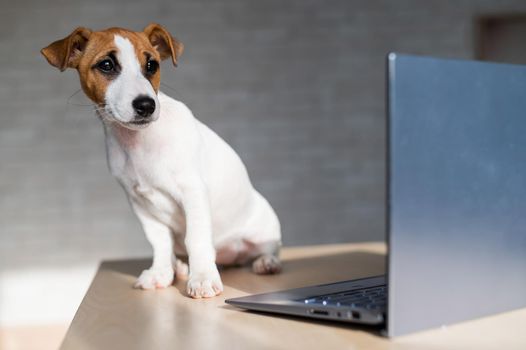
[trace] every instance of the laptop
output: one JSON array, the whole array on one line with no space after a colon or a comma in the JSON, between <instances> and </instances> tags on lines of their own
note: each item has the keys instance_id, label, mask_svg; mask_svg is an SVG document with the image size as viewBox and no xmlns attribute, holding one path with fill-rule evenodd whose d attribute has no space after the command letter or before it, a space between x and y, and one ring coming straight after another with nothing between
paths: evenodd
<instances>
[{"instance_id":1,"label":"laptop","mask_svg":"<svg viewBox=\"0 0 526 350\"><path fill-rule=\"evenodd\" d=\"M387 171L386 220L388 252L385 275L231 299L226 302L244 309L377 326L390 337L520 308L526 307L526 66L419 57L392 53L387 56Z\"/></svg>"}]
</instances>

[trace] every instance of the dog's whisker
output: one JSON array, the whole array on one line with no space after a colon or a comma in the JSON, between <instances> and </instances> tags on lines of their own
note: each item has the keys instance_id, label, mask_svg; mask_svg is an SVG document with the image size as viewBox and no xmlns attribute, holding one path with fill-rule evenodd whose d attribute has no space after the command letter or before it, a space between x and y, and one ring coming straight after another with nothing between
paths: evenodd
<instances>
[{"instance_id":1,"label":"dog's whisker","mask_svg":"<svg viewBox=\"0 0 526 350\"><path fill-rule=\"evenodd\" d=\"M112 112L107 109L106 108L107 104L101 105L95 105L94 103L94 114L100 118L103 122L107 122L111 123L115 121L112 118Z\"/></svg>"},{"instance_id":2,"label":"dog's whisker","mask_svg":"<svg viewBox=\"0 0 526 350\"><path fill-rule=\"evenodd\" d=\"M81 89L77 89L73 94L68 97L68 98L67 100L68 104L71 99L72 98L76 95L81 91Z\"/></svg>"},{"instance_id":3,"label":"dog's whisker","mask_svg":"<svg viewBox=\"0 0 526 350\"><path fill-rule=\"evenodd\" d=\"M70 106L79 107L92 107L97 105L94 104L83 104L70 102L66 102L66 105Z\"/></svg>"},{"instance_id":4,"label":"dog's whisker","mask_svg":"<svg viewBox=\"0 0 526 350\"><path fill-rule=\"evenodd\" d=\"M73 103L69 102L68 105L82 107L92 107L95 105L93 104L83 104Z\"/></svg>"},{"instance_id":5,"label":"dog's whisker","mask_svg":"<svg viewBox=\"0 0 526 350\"><path fill-rule=\"evenodd\" d=\"M178 97L183 99L183 97L181 93L179 91L165 83L161 82L160 85L174 92L175 92L176 95L178 95Z\"/></svg>"},{"instance_id":6,"label":"dog's whisker","mask_svg":"<svg viewBox=\"0 0 526 350\"><path fill-rule=\"evenodd\" d=\"M90 107L94 105L93 103L83 104L85 103L76 103L71 101L71 99L81 92L81 89L77 89L74 93L67 98L66 103L68 105L80 107Z\"/></svg>"},{"instance_id":7,"label":"dog's whisker","mask_svg":"<svg viewBox=\"0 0 526 350\"><path fill-rule=\"evenodd\" d=\"M104 112L108 110L104 107L92 106L94 107L93 110L97 112Z\"/></svg>"}]
</instances>

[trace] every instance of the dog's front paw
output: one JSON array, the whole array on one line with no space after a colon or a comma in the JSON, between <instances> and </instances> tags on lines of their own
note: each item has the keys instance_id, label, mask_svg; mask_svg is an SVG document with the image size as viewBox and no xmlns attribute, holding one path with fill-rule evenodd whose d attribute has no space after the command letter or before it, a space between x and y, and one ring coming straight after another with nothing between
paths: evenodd
<instances>
[{"instance_id":1,"label":"dog's front paw","mask_svg":"<svg viewBox=\"0 0 526 350\"><path fill-rule=\"evenodd\" d=\"M174 270L170 267L165 268L152 268L143 271L135 283L133 288L137 288L147 290L158 288L165 288L171 285L174 279Z\"/></svg>"},{"instance_id":2,"label":"dog's front paw","mask_svg":"<svg viewBox=\"0 0 526 350\"><path fill-rule=\"evenodd\" d=\"M189 278L187 285L187 294L193 298L208 298L213 297L220 294L223 290L223 285L216 267L215 267L209 271L200 273L195 273L191 272Z\"/></svg>"}]
</instances>

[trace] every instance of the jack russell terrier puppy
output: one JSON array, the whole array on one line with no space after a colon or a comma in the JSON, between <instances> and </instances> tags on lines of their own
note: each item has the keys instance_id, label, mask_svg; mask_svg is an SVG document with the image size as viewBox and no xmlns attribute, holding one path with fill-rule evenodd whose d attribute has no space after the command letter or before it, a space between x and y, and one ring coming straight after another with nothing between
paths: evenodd
<instances>
[{"instance_id":1,"label":"jack russell terrier puppy","mask_svg":"<svg viewBox=\"0 0 526 350\"><path fill-rule=\"evenodd\" d=\"M71 67L78 71L82 89L94 103L95 111L103 122L109 169L124 189L132 208L153 248L153 265L142 272L135 284L136 288L148 289L163 288L171 285L175 276L187 280L187 292L192 298L211 297L222 293L223 287L216 264L233 265L252 263L253 272L260 274L273 274L282 270L278 254L281 243L280 223L274 211L265 198L253 188L244 165L233 149L213 131L196 119L186 105L160 92L160 61L170 57L176 67L184 46L159 24L150 24L141 33L119 28L111 28L98 32L80 26L65 38L54 42L40 51L49 63L62 71ZM188 265L176 257L188 256Z\"/></svg>"}]
</instances>

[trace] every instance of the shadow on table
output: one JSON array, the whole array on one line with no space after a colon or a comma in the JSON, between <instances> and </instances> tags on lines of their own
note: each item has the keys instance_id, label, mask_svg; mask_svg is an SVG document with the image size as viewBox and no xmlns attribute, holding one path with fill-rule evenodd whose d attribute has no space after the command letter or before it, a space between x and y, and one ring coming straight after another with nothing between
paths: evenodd
<instances>
[{"instance_id":1,"label":"shadow on table","mask_svg":"<svg viewBox=\"0 0 526 350\"><path fill-rule=\"evenodd\" d=\"M252 272L249 266L243 267L221 267L220 271L224 285L249 294L267 292L282 289L294 288L327 283L384 274L386 264L385 255L360 251L288 259L283 262L283 271L276 275L257 275ZM149 268L151 264L151 258L138 259L105 261L100 266L101 270L118 272L133 277L137 277L145 269Z\"/></svg>"},{"instance_id":2,"label":"shadow on table","mask_svg":"<svg viewBox=\"0 0 526 350\"><path fill-rule=\"evenodd\" d=\"M144 269L148 269L151 265L152 259L150 258L141 258L139 259L113 260L107 260L102 262L99 267L99 270L103 270L112 271L132 276L137 278Z\"/></svg>"},{"instance_id":3,"label":"shadow on table","mask_svg":"<svg viewBox=\"0 0 526 350\"><path fill-rule=\"evenodd\" d=\"M238 268L224 268L221 273L225 285L250 294L267 292L279 289L287 289L341 281L384 274L386 264L385 255L368 252L357 251L293 259L288 259L283 262L283 271L276 275L256 275L251 272L249 267L243 267L241 274Z\"/></svg>"}]
</instances>

